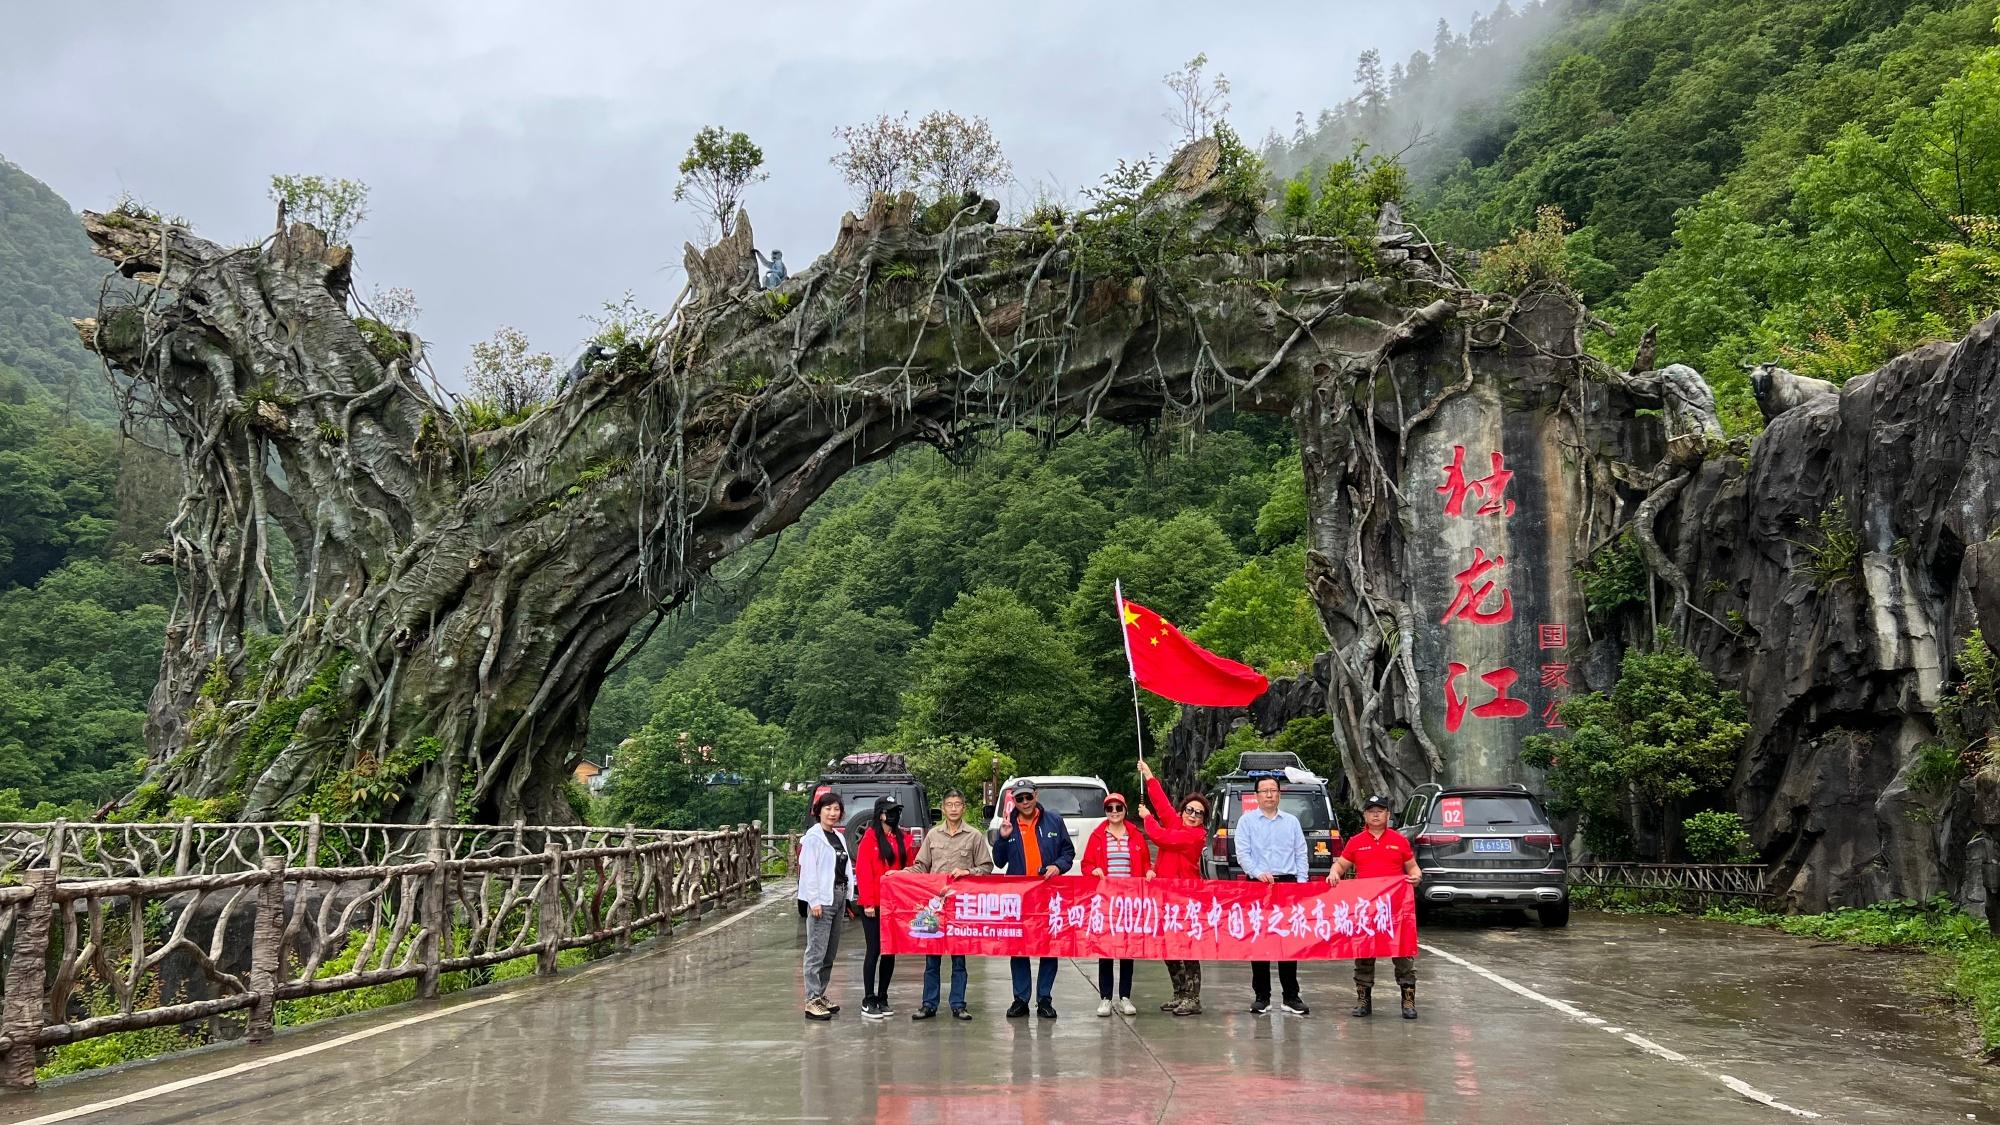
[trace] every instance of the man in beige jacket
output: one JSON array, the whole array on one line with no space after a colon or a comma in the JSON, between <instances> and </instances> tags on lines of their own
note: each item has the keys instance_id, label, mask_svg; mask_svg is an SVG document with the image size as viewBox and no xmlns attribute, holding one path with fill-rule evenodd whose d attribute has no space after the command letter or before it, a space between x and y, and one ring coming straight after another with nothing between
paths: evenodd
<instances>
[{"instance_id":1,"label":"man in beige jacket","mask_svg":"<svg viewBox=\"0 0 2000 1125\"><path fill-rule=\"evenodd\" d=\"M993 854L985 833L965 823L966 800L960 792L954 790L946 794L941 805L943 822L926 834L910 871L959 877L990 874L994 869ZM928 955L926 959L921 1006L912 1016L913 1021L936 1017L939 999L942 955ZM950 1009L954 1020L971 1020L966 1004L968 973L965 955L952 954Z\"/></svg>"}]
</instances>

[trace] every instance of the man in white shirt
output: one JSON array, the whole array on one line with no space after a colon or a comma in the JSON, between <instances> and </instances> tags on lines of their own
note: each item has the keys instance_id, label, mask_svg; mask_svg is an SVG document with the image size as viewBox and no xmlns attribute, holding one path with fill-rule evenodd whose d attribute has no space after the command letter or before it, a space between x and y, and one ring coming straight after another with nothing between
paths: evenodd
<instances>
[{"instance_id":1,"label":"man in white shirt","mask_svg":"<svg viewBox=\"0 0 2000 1125\"><path fill-rule=\"evenodd\" d=\"M1308 875L1306 841L1298 818L1280 808L1281 785L1277 777L1261 777L1256 783L1257 808L1239 817L1233 833L1236 860L1246 879L1266 883L1303 881ZM1311 1014L1299 992L1297 961L1278 962L1282 994L1281 1007L1286 1013L1302 1016ZM1265 1014L1270 1008L1271 961L1253 961L1253 998L1252 1014Z\"/></svg>"}]
</instances>

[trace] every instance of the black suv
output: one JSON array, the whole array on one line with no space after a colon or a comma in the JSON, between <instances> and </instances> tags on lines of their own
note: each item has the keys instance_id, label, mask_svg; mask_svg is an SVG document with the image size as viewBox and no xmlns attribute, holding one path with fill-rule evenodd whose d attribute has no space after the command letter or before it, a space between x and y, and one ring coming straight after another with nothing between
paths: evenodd
<instances>
[{"instance_id":1,"label":"black suv","mask_svg":"<svg viewBox=\"0 0 2000 1125\"><path fill-rule=\"evenodd\" d=\"M871 817L876 798L893 797L903 808L902 828L912 833L919 846L933 819L923 782L909 771L901 756L884 754L850 755L831 765L809 792L807 809L821 794L830 790L839 796L843 805L844 833L850 856L854 855L860 834ZM809 811L805 829L810 829L814 823ZM799 907L802 916L805 908L802 900ZM797 870L797 854L792 859Z\"/></svg>"},{"instance_id":2,"label":"black suv","mask_svg":"<svg viewBox=\"0 0 2000 1125\"><path fill-rule=\"evenodd\" d=\"M1539 799L1521 785L1498 787L1458 786L1443 788L1433 784L1420 787L1405 807L1398 826L1411 842L1425 878L1418 889L1419 904L1534 909L1544 927L1566 927L1571 916L1566 874L1567 849Z\"/></svg>"},{"instance_id":3,"label":"black suv","mask_svg":"<svg viewBox=\"0 0 2000 1125\"><path fill-rule=\"evenodd\" d=\"M1287 766L1303 770L1300 759L1290 752L1247 752L1241 755L1237 770L1220 778L1213 796L1213 814L1210 819L1210 849L1204 866L1211 878L1240 879L1242 872L1236 864L1231 833L1240 818L1256 808L1255 787L1260 778L1275 777L1280 781L1280 808L1298 818L1306 839L1309 874L1325 878L1341 848L1341 835L1326 781L1290 781L1283 772Z\"/></svg>"}]
</instances>

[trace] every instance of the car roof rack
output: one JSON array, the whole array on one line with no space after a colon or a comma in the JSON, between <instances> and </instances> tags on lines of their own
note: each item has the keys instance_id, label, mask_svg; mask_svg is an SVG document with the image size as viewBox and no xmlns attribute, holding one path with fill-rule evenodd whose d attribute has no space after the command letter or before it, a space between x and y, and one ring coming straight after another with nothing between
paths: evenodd
<instances>
[{"instance_id":1,"label":"car roof rack","mask_svg":"<svg viewBox=\"0 0 2000 1125\"><path fill-rule=\"evenodd\" d=\"M1331 784L1330 779L1320 778L1316 781L1293 781L1280 770L1239 770L1222 776L1217 782L1224 784L1269 778L1275 778L1280 781L1281 786L1312 787L1316 784L1323 787Z\"/></svg>"},{"instance_id":2,"label":"car roof rack","mask_svg":"<svg viewBox=\"0 0 2000 1125\"><path fill-rule=\"evenodd\" d=\"M1253 773L1265 773L1280 772L1287 767L1304 769L1303 762L1296 753L1287 751L1246 751L1239 756L1236 772Z\"/></svg>"}]
</instances>

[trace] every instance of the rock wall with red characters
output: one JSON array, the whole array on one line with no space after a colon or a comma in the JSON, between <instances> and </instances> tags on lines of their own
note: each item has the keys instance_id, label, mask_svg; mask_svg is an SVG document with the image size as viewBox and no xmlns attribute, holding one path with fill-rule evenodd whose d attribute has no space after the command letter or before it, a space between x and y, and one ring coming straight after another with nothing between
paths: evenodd
<instances>
[{"instance_id":1,"label":"rock wall with red characters","mask_svg":"<svg viewBox=\"0 0 2000 1125\"><path fill-rule=\"evenodd\" d=\"M1769 427L1752 442L1725 443L1675 419L1669 384L1617 376L1578 379L1562 362L1560 310L1553 304L1520 320L1517 347L1466 367L1444 345L1426 351L1403 375L1428 394L1463 383L1415 426L1375 409L1378 425L1407 435L1376 450L1396 484L1373 499L1394 512L1344 567L1315 561L1315 592L1322 609L1345 594L1328 576L1385 571L1407 610L1401 629L1420 690L1415 701L1382 695L1362 720L1389 732L1391 766L1378 776L1344 743L1347 794L1381 786L1399 794L1419 783L1540 782L1519 760L1520 740L1554 722L1549 706L1568 694L1611 686L1623 651L1665 625L1746 703L1752 729L1723 803L1742 814L1786 904L1805 909L1943 894L2000 923L2000 771L1988 749L1996 735L1994 690L1961 657L2000 629L2000 318L1987 321L1960 343L1925 346L1830 394L1772 368L1757 374ZM1352 655L1336 649L1247 709L1186 715L1170 741L1169 767L1189 773L1240 722L1272 735L1292 719L1351 707ZM1587 620L1575 571L1587 554L1631 528L1650 532L1657 598L1607 624ZM1360 512L1372 499L1348 475L1344 493L1316 492L1313 503Z\"/></svg>"}]
</instances>

